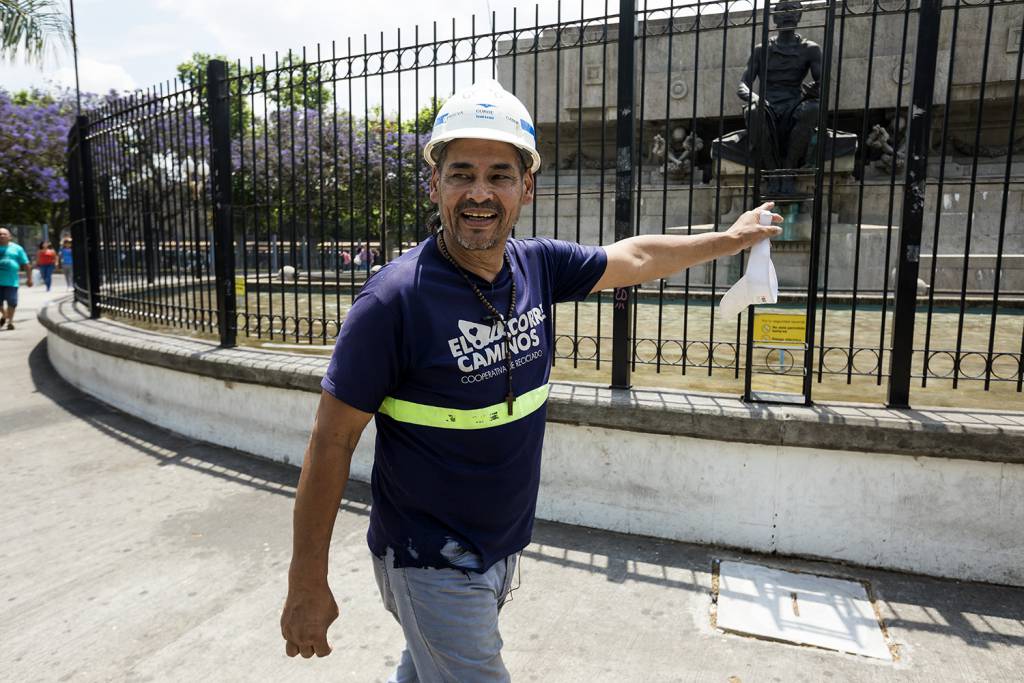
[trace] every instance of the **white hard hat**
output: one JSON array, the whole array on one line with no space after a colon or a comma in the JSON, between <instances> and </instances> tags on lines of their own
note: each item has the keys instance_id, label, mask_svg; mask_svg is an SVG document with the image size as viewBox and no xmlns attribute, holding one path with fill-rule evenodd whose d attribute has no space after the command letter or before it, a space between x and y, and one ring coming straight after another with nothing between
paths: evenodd
<instances>
[{"instance_id":1,"label":"white hard hat","mask_svg":"<svg viewBox=\"0 0 1024 683\"><path fill-rule=\"evenodd\" d=\"M529 113L521 101L502 87L495 79L483 79L457 92L447 100L438 113L434 123L431 139L424 147L423 154L428 164L433 166L437 163L433 155L444 144L456 139L471 138L506 142L518 148L528 162L528 169L535 172L540 168L541 158L536 148L535 130Z\"/></svg>"}]
</instances>

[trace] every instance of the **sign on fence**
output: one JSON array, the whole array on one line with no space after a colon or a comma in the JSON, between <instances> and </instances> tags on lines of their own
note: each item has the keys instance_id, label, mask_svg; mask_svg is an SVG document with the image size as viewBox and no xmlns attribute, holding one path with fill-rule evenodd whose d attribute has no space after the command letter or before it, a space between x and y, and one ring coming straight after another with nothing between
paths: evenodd
<instances>
[{"instance_id":1,"label":"sign on fence","mask_svg":"<svg viewBox=\"0 0 1024 683\"><path fill-rule=\"evenodd\" d=\"M789 344L801 345L806 342L806 314L802 313L754 313L754 341L758 343Z\"/></svg>"},{"instance_id":2,"label":"sign on fence","mask_svg":"<svg viewBox=\"0 0 1024 683\"><path fill-rule=\"evenodd\" d=\"M234 281L234 288L236 297L246 297L246 281L244 276L235 276Z\"/></svg>"}]
</instances>

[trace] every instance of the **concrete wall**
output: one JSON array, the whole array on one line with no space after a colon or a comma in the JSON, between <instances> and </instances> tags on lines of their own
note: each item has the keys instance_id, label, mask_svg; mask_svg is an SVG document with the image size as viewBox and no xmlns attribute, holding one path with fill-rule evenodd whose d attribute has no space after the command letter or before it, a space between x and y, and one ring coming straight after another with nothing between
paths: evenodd
<instances>
[{"instance_id":1,"label":"concrete wall","mask_svg":"<svg viewBox=\"0 0 1024 683\"><path fill-rule=\"evenodd\" d=\"M538 515L549 519L624 532L704 543L727 545L774 553L815 556L957 578L1024 585L1024 465L960 461L937 458L737 443L566 425L549 426Z\"/></svg>"},{"instance_id":2,"label":"concrete wall","mask_svg":"<svg viewBox=\"0 0 1024 683\"><path fill-rule=\"evenodd\" d=\"M1024 585L1024 463L1009 456L1006 462L788 446L787 430L770 437L780 443L745 443L732 440L771 424L772 416L733 418L734 429L709 426L726 440L659 434L660 428L647 429L639 411L630 420L638 431L585 425L572 421L571 411L579 408L591 423L610 410L621 419L623 406L582 406L583 399L562 411L565 422L549 422L537 516L544 519L683 541L718 544L768 552L820 557L960 579ZM67 381L121 410L185 435L295 465L301 460L318 396L313 391L229 381L111 355L74 343L60 325L50 324L47 348L52 364ZM371 425L359 443L352 471L354 479L368 480L374 432ZM820 431L823 443L842 426L811 423L803 426ZM674 422L696 419L693 396L672 398L691 407ZM587 396L587 387L571 385L572 395ZM715 416L723 418L722 401L715 400ZM859 443L846 436L839 442Z\"/></svg>"}]
</instances>

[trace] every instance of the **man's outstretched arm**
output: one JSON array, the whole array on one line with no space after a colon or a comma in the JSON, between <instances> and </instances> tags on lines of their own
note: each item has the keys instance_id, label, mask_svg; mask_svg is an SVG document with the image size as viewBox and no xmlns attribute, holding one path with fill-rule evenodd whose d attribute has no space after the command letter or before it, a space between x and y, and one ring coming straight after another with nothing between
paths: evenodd
<instances>
[{"instance_id":1,"label":"man's outstretched arm","mask_svg":"<svg viewBox=\"0 0 1024 683\"><path fill-rule=\"evenodd\" d=\"M607 254L607 264L605 272L591 291L630 286L669 276L690 267L724 256L735 254L766 238L777 236L782 231L777 226L759 226L759 216L762 211L771 211L774 204L769 202L743 214L727 231L684 236L670 235L642 235L629 238L604 247ZM773 214L773 223L781 223L783 219L779 214Z\"/></svg>"},{"instance_id":2,"label":"man's outstretched arm","mask_svg":"<svg viewBox=\"0 0 1024 683\"><path fill-rule=\"evenodd\" d=\"M326 638L328 628L338 615L338 608L327 582L329 548L335 520L348 477L352 455L362 433L372 414L355 409L326 392L322 392L297 489L293 521L293 553L289 572L288 593L281 620L281 628L288 656L327 656L331 650Z\"/></svg>"}]
</instances>

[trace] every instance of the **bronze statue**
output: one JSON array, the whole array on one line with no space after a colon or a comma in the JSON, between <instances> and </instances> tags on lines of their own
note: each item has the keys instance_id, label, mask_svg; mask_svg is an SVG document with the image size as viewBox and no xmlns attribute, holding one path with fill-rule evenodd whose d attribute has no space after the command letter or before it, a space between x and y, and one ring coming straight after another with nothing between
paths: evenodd
<instances>
[{"instance_id":1,"label":"bronze statue","mask_svg":"<svg viewBox=\"0 0 1024 683\"><path fill-rule=\"evenodd\" d=\"M822 74L822 49L818 44L802 37L796 30L802 15L802 2L785 0L774 6L772 17L778 31L765 45L757 45L750 57L736 92L744 104L743 111L747 129L734 132L713 141L712 156L749 166L759 166L762 170L797 169L813 163L812 152L819 115L819 93ZM858 141L855 134L829 130L823 137L826 159L854 154ZM789 193L794 191L795 176L775 173L768 182L769 192ZM754 82L758 80L758 89L754 91Z\"/></svg>"},{"instance_id":2,"label":"bronze statue","mask_svg":"<svg viewBox=\"0 0 1024 683\"><path fill-rule=\"evenodd\" d=\"M759 157L763 169L800 168L805 163L808 149L818 121L818 94L822 63L822 52L819 45L802 37L795 31L802 14L801 2L783 2L776 5L772 20L779 29L777 35L769 39L767 49L762 44L755 47L737 89L737 96L745 103L744 112L752 149ZM752 91L753 81L761 79L765 58L767 58L766 82L761 84L760 95ZM813 80L804 83L808 72Z\"/></svg>"}]
</instances>

